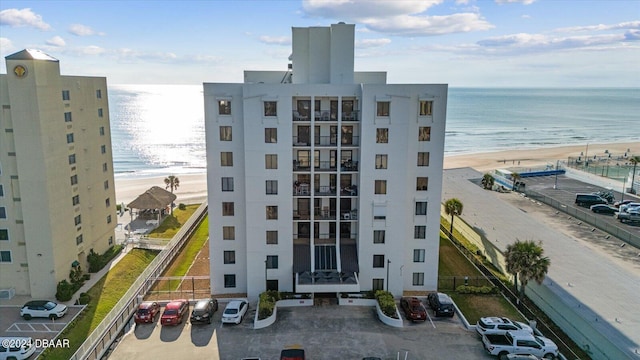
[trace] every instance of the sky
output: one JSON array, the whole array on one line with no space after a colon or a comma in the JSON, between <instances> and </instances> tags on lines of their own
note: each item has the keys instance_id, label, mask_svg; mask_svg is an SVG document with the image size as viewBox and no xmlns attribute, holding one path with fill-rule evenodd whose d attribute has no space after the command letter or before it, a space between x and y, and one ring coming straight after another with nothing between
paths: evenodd
<instances>
[{"instance_id":1,"label":"sky","mask_svg":"<svg viewBox=\"0 0 640 360\"><path fill-rule=\"evenodd\" d=\"M60 0L19 1L1 0L0 5L0 55L4 57L23 49L39 49L59 60L62 75L105 76L109 84L201 84L205 82L243 82L243 70L286 70L291 51L291 27L327 26L340 22L356 24L355 49L355 71L386 71L388 83L446 83L453 87L640 87L640 0L324 0L151 1L121 0L98 1ZM0 73L6 74L6 65L2 60Z\"/></svg>"}]
</instances>

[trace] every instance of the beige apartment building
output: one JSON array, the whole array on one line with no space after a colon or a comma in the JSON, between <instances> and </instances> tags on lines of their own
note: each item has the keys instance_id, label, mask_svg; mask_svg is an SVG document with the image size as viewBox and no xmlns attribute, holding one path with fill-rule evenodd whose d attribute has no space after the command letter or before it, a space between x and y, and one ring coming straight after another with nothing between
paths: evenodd
<instances>
[{"instance_id":1,"label":"beige apartment building","mask_svg":"<svg viewBox=\"0 0 640 360\"><path fill-rule=\"evenodd\" d=\"M116 207L106 77L61 76L59 60L37 50L24 50L5 57L7 74L0 74L0 101L2 108L0 115L0 299L18 295L29 295L34 298L54 298L58 281L68 279L71 268L78 266L88 270L87 255L92 248L96 253L104 253L113 243L116 224Z\"/></svg>"}]
</instances>

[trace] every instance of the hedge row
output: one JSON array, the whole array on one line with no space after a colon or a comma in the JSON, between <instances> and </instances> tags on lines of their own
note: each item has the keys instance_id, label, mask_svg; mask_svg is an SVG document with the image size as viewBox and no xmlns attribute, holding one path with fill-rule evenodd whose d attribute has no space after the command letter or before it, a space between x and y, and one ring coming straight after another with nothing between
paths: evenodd
<instances>
[{"instance_id":1,"label":"hedge row","mask_svg":"<svg viewBox=\"0 0 640 360\"><path fill-rule=\"evenodd\" d=\"M390 292L382 290L377 290L375 293L375 297L378 302L379 307L386 316L393 318L398 318L396 308L395 300L393 296Z\"/></svg>"},{"instance_id":2,"label":"hedge row","mask_svg":"<svg viewBox=\"0 0 640 360\"><path fill-rule=\"evenodd\" d=\"M472 286L461 285L456 288L457 292L461 294L494 294L499 292L497 287L493 286L480 286L482 287Z\"/></svg>"}]
</instances>

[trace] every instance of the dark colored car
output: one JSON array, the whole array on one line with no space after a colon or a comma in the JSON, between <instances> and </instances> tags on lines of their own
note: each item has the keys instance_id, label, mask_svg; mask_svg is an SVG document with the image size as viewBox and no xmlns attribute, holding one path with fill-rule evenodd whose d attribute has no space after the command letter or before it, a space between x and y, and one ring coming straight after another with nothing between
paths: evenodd
<instances>
[{"instance_id":1,"label":"dark colored car","mask_svg":"<svg viewBox=\"0 0 640 360\"><path fill-rule=\"evenodd\" d=\"M136 324L143 323L150 323L154 322L156 317L160 312L160 307L157 302L145 301L140 304L134 316L134 320Z\"/></svg>"},{"instance_id":2,"label":"dark colored car","mask_svg":"<svg viewBox=\"0 0 640 360\"><path fill-rule=\"evenodd\" d=\"M170 302L166 305L165 309L161 317L161 325L177 325L183 322L184 315L188 314L189 308L189 302L183 298L179 300L174 300Z\"/></svg>"},{"instance_id":3,"label":"dark colored car","mask_svg":"<svg viewBox=\"0 0 640 360\"><path fill-rule=\"evenodd\" d=\"M602 204L591 205L590 209L592 212L597 213L609 214L613 214L618 211L620 211L616 207L608 205Z\"/></svg>"},{"instance_id":4,"label":"dark colored car","mask_svg":"<svg viewBox=\"0 0 640 360\"><path fill-rule=\"evenodd\" d=\"M422 303L419 299L415 297L409 298L401 298L401 306L404 312L407 319L414 322L419 321L425 321L427 317L426 309Z\"/></svg>"},{"instance_id":5,"label":"dark colored car","mask_svg":"<svg viewBox=\"0 0 640 360\"><path fill-rule=\"evenodd\" d=\"M214 313L218 308L218 303L216 299L206 299L200 300L194 305L191 315L190 320L191 323L205 322L210 324Z\"/></svg>"},{"instance_id":6,"label":"dark colored car","mask_svg":"<svg viewBox=\"0 0 640 360\"><path fill-rule=\"evenodd\" d=\"M303 349L285 349L281 351L281 353L280 360L305 360L305 353Z\"/></svg>"},{"instance_id":7,"label":"dark colored car","mask_svg":"<svg viewBox=\"0 0 640 360\"><path fill-rule=\"evenodd\" d=\"M436 316L438 317L445 316L449 317L453 317L455 312L453 301L448 295L441 293L430 293L428 296L428 302L431 309L434 310Z\"/></svg>"}]
</instances>

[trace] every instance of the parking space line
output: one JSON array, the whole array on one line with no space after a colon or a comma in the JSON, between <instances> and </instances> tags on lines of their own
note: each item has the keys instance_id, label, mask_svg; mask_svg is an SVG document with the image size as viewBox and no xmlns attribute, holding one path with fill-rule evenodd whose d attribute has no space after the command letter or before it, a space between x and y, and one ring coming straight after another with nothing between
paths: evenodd
<instances>
[{"instance_id":1,"label":"parking space line","mask_svg":"<svg viewBox=\"0 0 640 360\"><path fill-rule=\"evenodd\" d=\"M436 327L433 321L432 320L431 315L430 317L428 310L426 313L429 320L434 329L436 328Z\"/></svg>"},{"instance_id":2,"label":"parking space line","mask_svg":"<svg viewBox=\"0 0 640 360\"><path fill-rule=\"evenodd\" d=\"M58 323L53 324L53 330L48 324L42 323L14 323L7 328L6 332L31 332L56 333L60 331L56 329L57 325L63 328L67 323L58 322ZM35 324L38 328L34 327Z\"/></svg>"}]
</instances>

